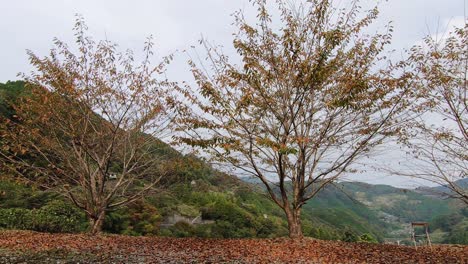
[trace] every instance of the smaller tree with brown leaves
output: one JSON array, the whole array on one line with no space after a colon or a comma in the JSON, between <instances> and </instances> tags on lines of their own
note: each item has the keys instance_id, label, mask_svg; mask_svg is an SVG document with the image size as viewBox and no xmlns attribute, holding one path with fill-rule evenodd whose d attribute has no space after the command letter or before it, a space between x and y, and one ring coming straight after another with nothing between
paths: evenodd
<instances>
[{"instance_id":1,"label":"smaller tree with brown leaves","mask_svg":"<svg viewBox=\"0 0 468 264\"><path fill-rule=\"evenodd\" d=\"M36 68L29 76L25 76L29 95L23 97L14 107L16 114L11 120L3 120L1 159L23 178L64 195L85 212L90 221L90 231L95 234L100 232L106 212L139 199L156 185L165 174L163 158L159 151L164 144L158 138L168 131L167 126L172 118L168 111L172 102L166 90L171 84L161 77L172 57L164 57L161 63L153 67L150 60L153 56L153 43L149 38L144 47L144 57L141 63L136 63L131 50L123 53L117 51L117 45L109 41L96 42L86 34L87 27L79 16L74 29L76 38L77 49L75 53L62 41L54 39L55 48L51 50L49 56L40 58L30 51L28 52L31 64Z\"/></svg>"},{"instance_id":2,"label":"smaller tree with brown leaves","mask_svg":"<svg viewBox=\"0 0 468 264\"><path fill-rule=\"evenodd\" d=\"M421 178L447 187L449 191L444 191L444 195L459 199L468 205L468 190L466 185L459 181L468 177L468 113L467 96L468 66L468 26L466 22L464 27L456 29L440 41L430 36L426 37L423 44L412 48L409 61L414 71L414 100L411 107L418 117L405 130L403 141L409 146L415 158L411 165L398 173L403 175Z\"/></svg>"},{"instance_id":3,"label":"smaller tree with brown leaves","mask_svg":"<svg viewBox=\"0 0 468 264\"><path fill-rule=\"evenodd\" d=\"M353 164L383 142L386 137L396 132L406 105L404 98L406 93L405 78L394 78L394 67L387 63L383 49L391 40L391 28L384 34L367 35L361 33L377 16L377 8L362 14L358 1L352 1L348 9L336 9L329 0L311 0L293 8L281 1L277 1L281 20L274 22L265 0L252 1L258 9L258 23L254 26L249 25L240 12L235 15L235 24L239 29L234 38L234 45L241 60L241 65L234 64L216 48L202 41L207 49L209 67L204 67L203 62L189 61L198 87L183 86L179 90L186 99L185 105L180 107L181 114L177 120L180 133L175 137L179 142L197 147L214 161L222 164L224 168L234 168L236 173L242 173L256 177L262 182L271 198L285 213L289 226L290 238L302 237L300 217L302 206L326 186L353 169Z\"/></svg>"}]
</instances>

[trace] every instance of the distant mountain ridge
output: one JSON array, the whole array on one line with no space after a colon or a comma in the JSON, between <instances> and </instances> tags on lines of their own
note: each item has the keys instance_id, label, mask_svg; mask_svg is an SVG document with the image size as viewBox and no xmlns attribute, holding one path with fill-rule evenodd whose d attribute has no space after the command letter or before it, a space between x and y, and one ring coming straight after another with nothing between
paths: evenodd
<instances>
[{"instance_id":1,"label":"distant mountain ridge","mask_svg":"<svg viewBox=\"0 0 468 264\"><path fill-rule=\"evenodd\" d=\"M409 239L409 223L417 221L430 222L454 214L458 215L464 207L456 200L446 199L440 196L434 195L434 189L438 190L445 187L436 187L430 188L430 192L422 192L421 188L413 189L398 188L388 185L359 182L340 182L333 185L329 185L303 207L304 213L312 218L317 218L339 228L346 228L346 224L358 230L371 230L375 233L379 233L381 237L404 239ZM255 178L241 178L243 181L261 186L261 182ZM465 221L463 215L461 219L457 218L457 223ZM442 242L444 238L440 237L434 242Z\"/></svg>"},{"instance_id":2,"label":"distant mountain ridge","mask_svg":"<svg viewBox=\"0 0 468 264\"><path fill-rule=\"evenodd\" d=\"M427 187L418 187L414 190L416 191L423 194L436 196L445 197L453 192L448 186L449 185L441 185L443 186ZM463 178L465 179L460 179L454 182L455 185L459 187L464 189L468 189L468 178Z\"/></svg>"}]
</instances>

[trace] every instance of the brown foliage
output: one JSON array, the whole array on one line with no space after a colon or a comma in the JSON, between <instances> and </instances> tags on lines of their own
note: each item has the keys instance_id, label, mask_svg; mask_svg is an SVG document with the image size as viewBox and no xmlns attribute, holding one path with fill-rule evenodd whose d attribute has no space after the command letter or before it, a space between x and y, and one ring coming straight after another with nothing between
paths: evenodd
<instances>
[{"instance_id":1,"label":"brown foliage","mask_svg":"<svg viewBox=\"0 0 468 264\"><path fill-rule=\"evenodd\" d=\"M457 184L456 181L468 177L468 103L467 99L468 87L468 23L464 26L448 33L446 39L438 40L430 36L426 37L423 44L412 48L409 61L414 73L414 80L412 110L418 116L405 130L403 141L409 146L415 159L406 172L400 172L400 174L421 178L438 184L447 186L451 191L443 194L457 198L468 205L468 195L467 188Z\"/></svg>"},{"instance_id":2,"label":"brown foliage","mask_svg":"<svg viewBox=\"0 0 468 264\"><path fill-rule=\"evenodd\" d=\"M20 231L2 231L0 235L0 249L18 252L44 252L50 260L56 252L79 254L85 259L91 255L102 262L149 263L248 263L455 263L465 263L468 258L468 247L455 245L449 246L434 246L433 251L427 247L420 247L416 250L412 247L363 243L348 243L336 241L323 241L310 239L292 240L284 238L276 239L211 239L189 238L132 237L111 235L92 237L85 235L57 234L49 234Z\"/></svg>"},{"instance_id":3,"label":"brown foliage","mask_svg":"<svg viewBox=\"0 0 468 264\"><path fill-rule=\"evenodd\" d=\"M167 57L155 67L151 66L151 59L153 54L151 38L145 44L143 61L136 65L131 50L124 53L116 51L117 45L109 41L96 42L85 34L87 29L82 19L78 18L74 29L76 34L77 51L73 52L66 44L59 40L54 40L55 48L50 51L50 55L42 58L29 51L30 62L36 70L26 77L29 95L25 96L14 106L16 113L14 120L9 120L1 135L5 143L0 152L4 162L14 166L14 172L31 181L66 196L78 207L85 211L90 220L92 232L99 232L104 218L107 211L138 199L146 192L155 186L164 174L163 166L158 150L162 143L155 137L163 135L171 118L169 112L171 101L166 88L170 85L165 79L159 80L171 58Z\"/></svg>"},{"instance_id":4,"label":"brown foliage","mask_svg":"<svg viewBox=\"0 0 468 264\"><path fill-rule=\"evenodd\" d=\"M239 29L233 42L241 61L240 65L235 64L216 47L202 41L207 50L208 66L190 60L197 87L182 87L178 90L186 98L187 104L180 107L181 114L178 120L180 134L175 138L181 143L197 147L210 156L212 160L235 168L235 172L257 177L262 181L274 202L283 209L288 219L291 237L302 236L299 219L301 206L318 193L324 187L349 171L354 171L353 165L398 130L398 126L402 121L401 114L406 105L403 99L407 91L405 84L407 75L397 76L394 71L397 67L387 62L384 53L386 45L390 43L392 28L383 34L367 35L359 33L376 19L378 12L376 8L363 13L355 0L350 8L341 10L334 8L331 1L313 0L293 8L281 1L277 1L280 17L279 26L273 22L265 1L253 1L258 10L258 22L255 27L248 24L241 13L235 14L235 23Z\"/></svg>"}]
</instances>

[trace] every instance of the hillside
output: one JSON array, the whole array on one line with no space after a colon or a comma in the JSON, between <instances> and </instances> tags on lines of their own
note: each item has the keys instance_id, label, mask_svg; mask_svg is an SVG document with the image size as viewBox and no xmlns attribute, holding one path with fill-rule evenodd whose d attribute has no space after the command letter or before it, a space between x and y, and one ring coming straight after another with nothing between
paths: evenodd
<instances>
[{"instance_id":1,"label":"hillside","mask_svg":"<svg viewBox=\"0 0 468 264\"><path fill-rule=\"evenodd\" d=\"M186 237L234 238L251 237L279 237L287 235L287 225L282 211L265 196L255 179L238 179L215 170L201 160L193 156L184 156L162 142L158 142L158 153L171 168L172 174L163 179L163 184L143 199L121 209L109 213L106 217L104 231L111 233L133 235L152 235ZM467 243L468 239L459 236L456 240L450 240L451 235L466 225L466 214L452 202L409 190L405 190L383 185L373 185L362 183L338 183L326 188L304 206L302 215L304 235L316 238L351 241L383 242L387 238L409 238L407 226L410 221L434 221L438 234L436 242L446 242ZM0 178L0 228L13 229L26 229L51 232L83 232L87 227L85 216L57 194L16 180L5 171ZM19 96L24 93L24 82L10 82L0 85L0 115L11 117L14 113L10 105ZM448 217L455 224L448 226L441 226Z\"/></svg>"},{"instance_id":2,"label":"hillside","mask_svg":"<svg viewBox=\"0 0 468 264\"><path fill-rule=\"evenodd\" d=\"M375 212L380 220L386 222L389 226L386 233L386 237L392 239L404 240L409 236L409 222L429 222L432 239L435 243L460 243L464 244L468 243L468 232L461 227L466 227L467 217L466 208L460 201L448 199L430 194L422 193L417 190L402 189L384 185L371 185L363 183L343 183L343 188L347 190L351 194L353 198L368 206L369 209ZM441 221L445 223L445 231L441 233L440 226ZM453 229L448 230L447 225Z\"/></svg>"},{"instance_id":3,"label":"hillside","mask_svg":"<svg viewBox=\"0 0 468 264\"><path fill-rule=\"evenodd\" d=\"M281 211L256 188L244 183L236 178L217 171L195 157L182 155L164 143L159 142L155 153L163 159L172 173L163 179L161 187L148 195L144 199L124 208L108 213L103 230L108 232L135 235L144 235L155 234L167 236L234 237L270 237L283 236L287 234L286 222ZM48 191L16 181L8 171L4 171L0 185L0 212L1 218L0 227L6 228L30 229L39 231L58 232L83 232L87 227L84 215L52 191ZM304 218L304 231L306 235L327 239L341 239L345 232L330 223L317 219ZM11 118L15 113L11 106L19 96L26 94L23 82L10 82L0 85L1 114ZM185 220L185 222L202 221L200 225L189 225L173 219ZM349 228L358 236L366 230ZM373 237L380 237L376 232Z\"/></svg>"},{"instance_id":4,"label":"hillside","mask_svg":"<svg viewBox=\"0 0 468 264\"><path fill-rule=\"evenodd\" d=\"M446 197L450 195L453 191L446 185L442 185L444 186L426 187L420 187L416 188L416 191L423 194L437 196L442 197ZM468 189L468 178L463 178L465 179L460 179L454 182L454 185L459 187L461 188Z\"/></svg>"},{"instance_id":5,"label":"hillside","mask_svg":"<svg viewBox=\"0 0 468 264\"><path fill-rule=\"evenodd\" d=\"M382 242L399 240L403 243L410 244L410 230L409 223L420 221L430 223L430 230L433 242L438 243L449 243L468 244L467 224L468 216L466 208L456 200L445 199L432 193L422 192L418 189L414 190L398 188L386 185L375 185L358 182L341 182L324 188L318 195L304 206L304 212L308 219L312 219L343 230L350 228L355 232L362 234L368 232L374 235ZM260 186L258 180L251 178L241 178L246 182Z\"/></svg>"}]
</instances>

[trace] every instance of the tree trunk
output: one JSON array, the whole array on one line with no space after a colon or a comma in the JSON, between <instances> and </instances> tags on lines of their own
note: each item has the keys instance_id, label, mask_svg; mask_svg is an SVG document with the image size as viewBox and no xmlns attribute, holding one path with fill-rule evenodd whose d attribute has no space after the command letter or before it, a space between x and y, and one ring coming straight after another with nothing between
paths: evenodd
<instances>
[{"instance_id":1,"label":"tree trunk","mask_svg":"<svg viewBox=\"0 0 468 264\"><path fill-rule=\"evenodd\" d=\"M102 231L102 227L104 222L105 216L105 211L101 211L97 216L90 216L89 222L90 220L90 226L89 230L90 234L95 235L97 235L101 233Z\"/></svg>"},{"instance_id":2,"label":"tree trunk","mask_svg":"<svg viewBox=\"0 0 468 264\"><path fill-rule=\"evenodd\" d=\"M303 237L303 236L300 217L301 209L299 208L296 209L286 208L285 211L287 217L289 232L289 237L292 239L299 239Z\"/></svg>"}]
</instances>

